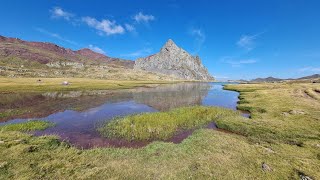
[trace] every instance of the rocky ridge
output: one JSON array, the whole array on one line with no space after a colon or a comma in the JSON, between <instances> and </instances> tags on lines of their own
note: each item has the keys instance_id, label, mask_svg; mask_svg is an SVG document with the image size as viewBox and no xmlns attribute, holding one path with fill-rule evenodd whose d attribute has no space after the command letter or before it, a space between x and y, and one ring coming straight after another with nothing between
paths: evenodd
<instances>
[{"instance_id":1,"label":"rocky ridge","mask_svg":"<svg viewBox=\"0 0 320 180\"><path fill-rule=\"evenodd\" d=\"M12 57L21 59L42 64L50 64L65 61L86 64L105 64L111 66L119 67L124 68L128 68L132 69L134 64L133 61L116 58L109 57L103 54L98 53L86 48L75 51L67 48L64 48L52 43L42 42L34 42L24 41L17 38L11 38L0 36L0 58L5 58Z\"/></svg>"},{"instance_id":2,"label":"rocky ridge","mask_svg":"<svg viewBox=\"0 0 320 180\"><path fill-rule=\"evenodd\" d=\"M161 49L159 53L149 56L145 58L140 58L135 61L134 68L138 70L142 70L164 74L176 77L180 79L190 80L213 81L214 79L208 72L208 71L203 65L199 57L191 55L183 49L177 46L173 41L174 40L169 39L166 43Z\"/></svg>"}]
</instances>

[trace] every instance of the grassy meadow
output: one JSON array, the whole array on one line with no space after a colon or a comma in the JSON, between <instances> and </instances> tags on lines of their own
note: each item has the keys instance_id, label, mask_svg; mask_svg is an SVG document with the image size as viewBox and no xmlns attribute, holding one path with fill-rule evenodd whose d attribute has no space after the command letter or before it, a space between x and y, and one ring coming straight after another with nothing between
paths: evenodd
<instances>
[{"instance_id":1,"label":"grassy meadow","mask_svg":"<svg viewBox=\"0 0 320 180\"><path fill-rule=\"evenodd\" d=\"M124 80L106 80L83 78L0 78L0 93L6 93L29 92L36 92L59 91L73 91L96 90L109 90L128 89L138 87L149 87L153 84L173 83L176 81L163 81L159 80L159 81L152 80L148 81ZM61 85L65 81L69 82L69 85ZM40 79L42 81L37 81Z\"/></svg>"},{"instance_id":2,"label":"grassy meadow","mask_svg":"<svg viewBox=\"0 0 320 180\"><path fill-rule=\"evenodd\" d=\"M229 130L225 132L202 128L198 129L190 136L179 144L156 141L145 147L137 149L119 148L98 148L86 150L81 150L60 141L54 136L47 136L35 137L30 134L18 131L24 128L7 128L7 130L0 130L0 179L300 179L308 177L314 179L320 179L320 101L315 97L319 97L319 84L259 84L229 85L224 88L240 92L240 98L239 109L244 109L251 112L251 119L246 119L233 112L229 115L223 112L230 112L221 108L198 107L177 109L169 112L132 116L122 119L126 122L115 121L115 128L134 124L135 126L125 127L130 130L137 129L141 130L146 134L150 133L142 124L147 123L152 132L157 131L165 137L175 129L200 127L211 120L215 120L219 128ZM219 112L224 116L214 119ZM315 98L306 92L311 90ZM122 137L127 137L127 129ZM180 110L181 116L177 114ZM171 125L167 128L169 121Z\"/></svg>"}]
</instances>

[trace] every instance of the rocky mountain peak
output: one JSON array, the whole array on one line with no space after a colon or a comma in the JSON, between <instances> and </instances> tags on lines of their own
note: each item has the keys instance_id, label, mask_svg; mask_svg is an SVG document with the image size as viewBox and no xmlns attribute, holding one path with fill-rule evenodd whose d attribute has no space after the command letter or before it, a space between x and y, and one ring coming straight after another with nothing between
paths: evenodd
<instances>
[{"instance_id":1,"label":"rocky mountain peak","mask_svg":"<svg viewBox=\"0 0 320 180\"><path fill-rule=\"evenodd\" d=\"M140 58L135 61L134 69L138 69L153 72L174 76L174 77L186 80L196 80L211 81L215 79L208 73L207 69L203 66L199 57L198 56L194 57L184 50L176 45L170 38L161 49L159 53L149 56L145 58Z\"/></svg>"},{"instance_id":2,"label":"rocky mountain peak","mask_svg":"<svg viewBox=\"0 0 320 180\"><path fill-rule=\"evenodd\" d=\"M176 45L172 39L169 39L161 49L161 51L167 52L172 51L178 51L180 48Z\"/></svg>"}]
</instances>

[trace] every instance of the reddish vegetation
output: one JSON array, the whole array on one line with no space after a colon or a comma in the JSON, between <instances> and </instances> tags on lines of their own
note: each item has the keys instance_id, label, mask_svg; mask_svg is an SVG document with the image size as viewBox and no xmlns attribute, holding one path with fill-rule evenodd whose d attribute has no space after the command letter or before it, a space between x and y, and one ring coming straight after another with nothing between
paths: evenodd
<instances>
[{"instance_id":1,"label":"reddish vegetation","mask_svg":"<svg viewBox=\"0 0 320 180\"><path fill-rule=\"evenodd\" d=\"M51 62L63 60L68 61L83 63L96 64L105 64L117 66L121 66L127 68L133 68L134 62L129 60L124 60L122 59L109 57L86 48L75 51L65 48L59 46L52 43L40 42L30 42L21 40L17 38L9 38L0 36L0 58L15 57L19 58L23 60L34 61L44 64Z\"/></svg>"}]
</instances>

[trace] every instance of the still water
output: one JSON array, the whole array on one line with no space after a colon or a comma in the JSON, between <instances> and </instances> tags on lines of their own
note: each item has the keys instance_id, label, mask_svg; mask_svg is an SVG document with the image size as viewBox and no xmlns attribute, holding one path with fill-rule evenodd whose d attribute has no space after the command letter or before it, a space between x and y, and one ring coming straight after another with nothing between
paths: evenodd
<instances>
[{"instance_id":1,"label":"still water","mask_svg":"<svg viewBox=\"0 0 320 180\"><path fill-rule=\"evenodd\" d=\"M223 83L181 83L176 84L160 85L153 88L139 88L132 90L106 91L78 92L50 92L39 94L19 94L1 95L0 100L4 100L0 110L11 109L18 109L17 113L13 113L11 116L0 119L1 124L14 123L21 122L32 119L39 119L54 122L55 126L47 129L43 131L35 132L36 135L56 135L60 136L62 140L65 140L80 148L103 147L113 146L114 147L140 147L150 142L127 142L122 140L108 139L100 136L96 129L101 123L116 117L146 112L166 111L176 107L201 105L210 106L219 106L236 110L238 98L238 92L223 90ZM188 135L188 133L178 135L172 142L178 142L183 139Z\"/></svg>"}]
</instances>

